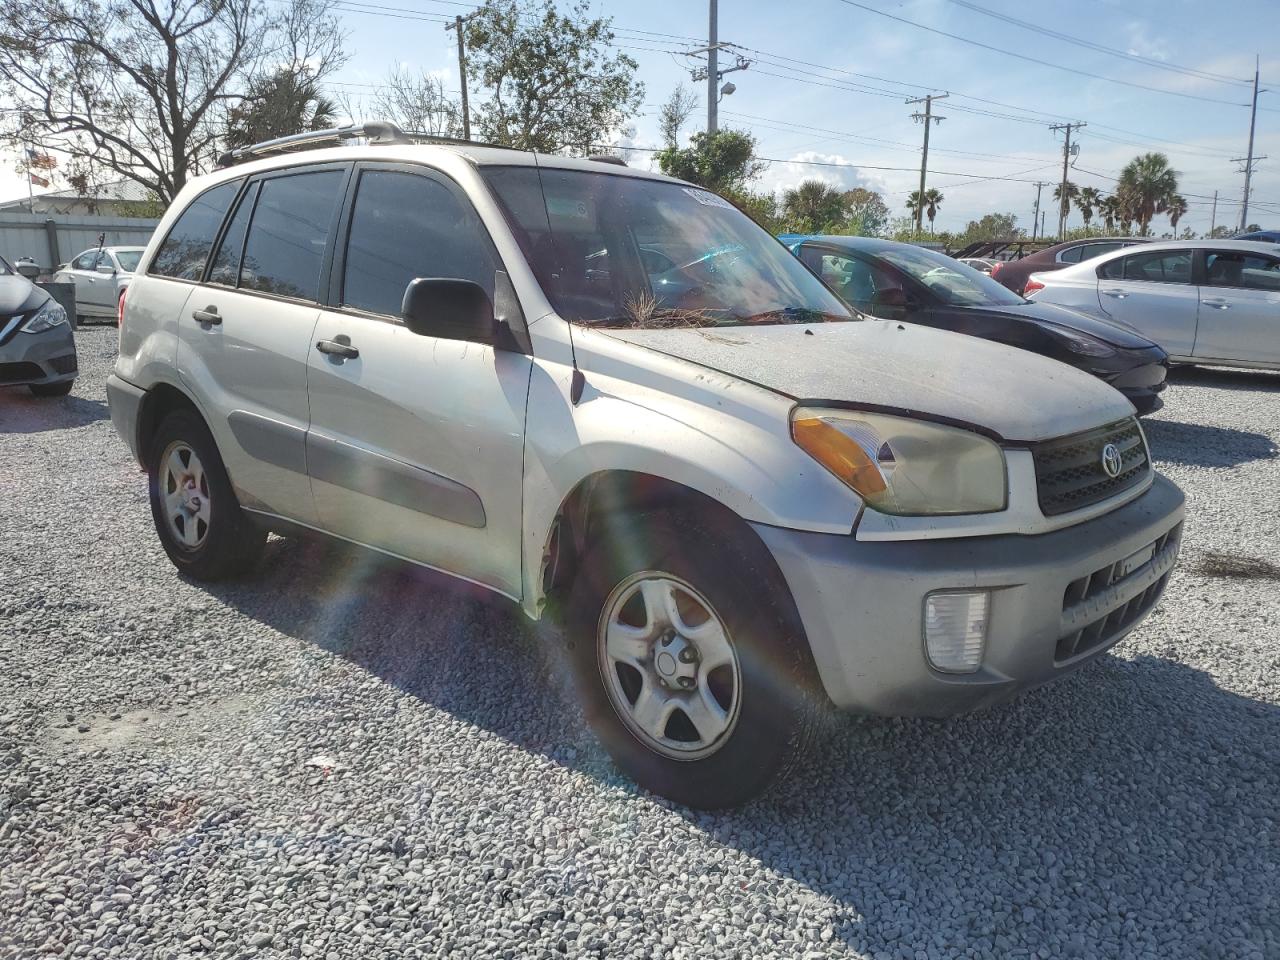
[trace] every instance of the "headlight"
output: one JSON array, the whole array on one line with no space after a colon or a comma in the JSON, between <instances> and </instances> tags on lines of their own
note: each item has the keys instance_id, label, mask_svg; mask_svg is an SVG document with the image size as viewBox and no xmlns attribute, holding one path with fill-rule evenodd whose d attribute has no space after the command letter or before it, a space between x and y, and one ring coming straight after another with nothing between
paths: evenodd
<instances>
[{"instance_id":1,"label":"headlight","mask_svg":"<svg viewBox=\"0 0 1280 960\"><path fill-rule=\"evenodd\" d=\"M1116 350L1108 344L1089 336L1061 328L1054 328L1054 334L1072 353L1093 357L1103 357L1112 356Z\"/></svg>"},{"instance_id":2,"label":"headlight","mask_svg":"<svg viewBox=\"0 0 1280 960\"><path fill-rule=\"evenodd\" d=\"M67 315L65 309L54 300L50 299L29 318L20 329L28 333L40 333L67 322Z\"/></svg>"},{"instance_id":3,"label":"headlight","mask_svg":"<svg viewBox=\"0 0 1280 960\"><path fill-rule=\"evenodd\" d=\"M966 514L1000 511L1006 507L1007 489L1005 460L1001 448L989 439L969 431L909 418L858 411L800 406L792 414L792 436L796 443L879 512L903 515Z\"/></svg>"}]
</instances>

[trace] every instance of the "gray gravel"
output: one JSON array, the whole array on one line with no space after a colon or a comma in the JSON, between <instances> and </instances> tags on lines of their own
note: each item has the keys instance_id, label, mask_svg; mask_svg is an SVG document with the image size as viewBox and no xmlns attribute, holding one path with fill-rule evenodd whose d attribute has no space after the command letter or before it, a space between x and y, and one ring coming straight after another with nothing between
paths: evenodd
<instances>
[{"instance_id":1,"label":"gray gravel","mask_svg":"<svg viewBox=\"0 0 1280 960\"><path fill-rule=\"evenodd\" d=\"M695 815L630 787L583 731L552 645L507 607L456 591L418 572L327 545L274 539L260 580L209 589L178 578L151 530L143 479L112 431L103 394L115 330L91 327L78 333L84 375L66 400L35 400L22 391L0 390L0 931L0 957L725 957L971 957L1280 958L1280 570L1280 458L1280 375L1191 372L1179 376L1149 431L1156 457L1190 497L1184 560L1156 614L1114 652L1069 679L990 712L943 723L836 719L821 751L791 785L744 811Z\"/></svg>"}]
</instances>

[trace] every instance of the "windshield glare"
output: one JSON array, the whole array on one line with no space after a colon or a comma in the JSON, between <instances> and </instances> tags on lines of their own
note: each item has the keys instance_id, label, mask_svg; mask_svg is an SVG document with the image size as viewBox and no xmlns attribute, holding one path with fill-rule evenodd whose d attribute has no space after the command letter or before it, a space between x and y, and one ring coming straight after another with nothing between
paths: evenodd
<instances>
[{"instance_id":1,"label":"windshield glare","mask_svg":"<svg viewBox=\"0 0 1280 960\"><path fill-rule=\"evenodd\" d=\"M999 306L1021 304L1024 300L990 277L950 257L922 248L897 247L878 251L876 255L926 287L947 304L961 306L995 305Z\"/></svg>"},{"instance_id":2,"label":"windshield glare","mask_svg":"<svg viewBox=\"0 0 1280 960\"><path fill-rule=\"evenodd\" d=\"M135 272L141 257L142 250L119 250L115 252L115 256L120 265L121 271L130 273Z\"/></svg>"},{"instance_id":3,"label":"windshield glare","mask_svg":"<svg viewBox=\"0 0 1280 960\"><path fill-rule=\"evenodd\" d=\"M758 225L722 198L702 189L614 174L530 167L490 167L482 173L504 208L517 238L552 306L566 320L597 326L634 327L679 327L853 320L852 314L798 261Z\"/></svg>"}]
</instances>

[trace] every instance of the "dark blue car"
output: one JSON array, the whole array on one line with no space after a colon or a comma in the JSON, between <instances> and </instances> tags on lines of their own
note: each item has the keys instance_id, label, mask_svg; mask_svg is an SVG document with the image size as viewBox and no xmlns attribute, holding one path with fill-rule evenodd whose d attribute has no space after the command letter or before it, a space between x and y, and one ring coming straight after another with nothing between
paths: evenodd
<instances>
[{"instance_id":1,"label":"dark blue car","mask_svg":"<svg viewBox=\"0 0 1280 960\"><path fill-rule=\"evenodd\" d=\"M1161 408L1169 357L1161 347L1130 326L1055 305L1029 301L976 270L951 257L918 246L874 238L813 235L782 235L779 239L851 307L866 315L945 329L1022 348L1066 363L1100 378L1122 392L1142 415Z\"/></svg>"}]
</instances>

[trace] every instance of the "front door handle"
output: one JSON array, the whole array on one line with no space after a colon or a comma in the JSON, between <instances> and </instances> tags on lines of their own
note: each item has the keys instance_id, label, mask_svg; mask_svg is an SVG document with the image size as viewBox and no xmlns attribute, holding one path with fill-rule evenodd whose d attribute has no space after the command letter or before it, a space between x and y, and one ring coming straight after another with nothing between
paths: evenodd
<instances>
[{"instance_id":1,"label":"front door handle","mask_svg":"<svg viewBox=\"0 0 1280 960\"><path fill-rule=\"evenodd\" d=\"M1224 311L1230 307L1230 303L1228 300L1220 298L1211 298L1200 301L1202 305L1216 308Z\"/></svg>"},{"instance_id":2,"label":"front door handle","mask_svg":"<svg viewBox=\"0 0 1280 960\"><path fill-rule=\"evenodd\" d=\"M353 359L359 357L359 350L351 345L349 338L345 335L340 335L333 340L321 340L316 343L316 349L320 352L338 360Z\"/></svg>"},{"instance_id":3,"label":"front door handle","mask_svg":"<svg viewBox=\"0 0 1280 960\"><path fill-rule=\"evenodd\" d=\"M1121 289L1102 290L1105 295L1118 299L1123 299L1127 297L1128 293Z\"/></svg>"},{"instance_id":4,"label":"front door handle","mask_svg":"<svg viewBox=\"0 0 1280 960\"><path fill-rule=\"evenodd\" d=\"M216 305L211 305L202 310L198 309L192 312L193 319L203 324L214 325L218 325L222 323L222 319L219 314Z\"/></svg>"}]
</instances>

